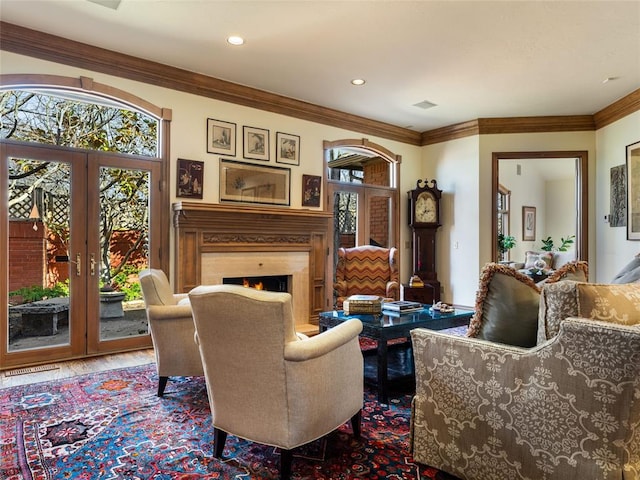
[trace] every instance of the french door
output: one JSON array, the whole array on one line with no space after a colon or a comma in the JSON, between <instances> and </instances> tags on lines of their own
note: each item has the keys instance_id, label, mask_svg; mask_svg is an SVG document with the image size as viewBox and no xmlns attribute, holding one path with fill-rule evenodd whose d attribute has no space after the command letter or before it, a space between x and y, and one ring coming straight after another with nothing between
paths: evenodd
<instances>
[{"instance_id":1,"label":"french door","mask_svg":"<svg viewBox=\"0 0 640 480\"><path fill-rule=\"evenodd\" d=\"M160 224L152 219L159 218L161 162L151 158L3 142L0 146L2 161L0 172L3 200L0 210L2 233L0 240L0 255L8 260L2 264L0 280L2 308L0 368L48 362L97 354L151 346L136 273L142 268L159 263Z\"/></svg>"}]
</instances>

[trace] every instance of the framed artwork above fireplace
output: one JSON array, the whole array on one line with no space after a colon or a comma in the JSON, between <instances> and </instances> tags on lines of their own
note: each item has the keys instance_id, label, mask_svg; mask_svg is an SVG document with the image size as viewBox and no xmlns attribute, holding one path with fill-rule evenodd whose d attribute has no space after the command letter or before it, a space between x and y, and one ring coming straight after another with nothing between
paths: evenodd
<instances>
[{"instance_id":1,"label":"framed artwork above fireplace","mask_svg":"<svg viewBox=\"0 0 640 480\"><path fill-rule=\"evenodd\" d=\"M220 158L220 200L225 201L290 206L290 169L286 168L252 164Z\"/></svg>"}]
</instances>

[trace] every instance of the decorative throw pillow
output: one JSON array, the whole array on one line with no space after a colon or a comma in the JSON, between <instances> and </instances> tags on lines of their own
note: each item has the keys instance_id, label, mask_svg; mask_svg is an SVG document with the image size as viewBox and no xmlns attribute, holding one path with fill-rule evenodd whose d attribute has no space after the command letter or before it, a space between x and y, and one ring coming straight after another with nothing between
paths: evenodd
<instances>
[{"instance_id":1,"label":"decorative throw pillow","mask_svg":"<svg viewBox=\"0 0 640 480\"><path fill-rule=\"evenodd\" d=\"M553 265L553 253L549 252L545 252L525 251L525 262L524 269L533 269L538 267L535 264L538 259L540 259L544 261L546 265L542 270L550 270Z\"/></svg>"},{"instance_id":2,"label":"decorative throw pillow","mask_svg":"<svg viewBox=\"0 0 640 480\"><path fill-rule=\"evenodd\" d=\"M640 252L619 272L616 275L613 279L611 283L616 284L622 284L636 282L640 282Z\"/></svg>"},{"instance_id":3,"label":"decorative throw pillow","mask_svg":"<svg viewBox=\"0 0 640 480\"><path fill-rule=\"evenodd\" d=\"M640 323L640 287L636 284L597 284L564 280L558 282L545 284L541 293L538 317L539 321L537 339L538 345L558 334L560 323L568 317L579 317L626 325L635 325Z\"/></svg>"},{"instance_id":4,"label":"decorative throw pillow","mask_svg":"<svg viewBox=\"0 0 640 480\"><path fill-rule=\"evenodd\" d=\"M572 280L582 282L588 282L588 263L584 261L575 261L567 263L555 271L546 279L545 283L554 283L563 280Z\"/></svg>"},{"instance_id":5,"label":"decorative throw pillow","mask_svg":"<svg viewBox=\"0 0 640 480\"><path fill-rule=\"evenodd\" d=\"M470 323L467 333L467 337L474 337L504 344L525 347L535 346L538 323L538 315L540 291L531 278L507 266L494 263L486 264L481 273L476 299L475 311Z\"/></svg>"}]
</instances>

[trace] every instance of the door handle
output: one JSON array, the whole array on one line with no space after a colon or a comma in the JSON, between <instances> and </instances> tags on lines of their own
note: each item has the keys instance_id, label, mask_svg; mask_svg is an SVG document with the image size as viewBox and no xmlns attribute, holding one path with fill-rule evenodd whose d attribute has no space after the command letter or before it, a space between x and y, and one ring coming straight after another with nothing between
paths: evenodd
<instances>
[{"instance_id":1,"label":"door handle","mask_svg":"<svg viewBox=\"0 0 640 480\"><path fill-rule=\"evenodd\" d=\"M90 255L90 274L91 276L95 276L95 265L96 267L95 255L96 254L92 253Z\"/></svg>"},{"instance_id":2,"label":"door handle","mask_svg":"<svg viewBox=\"0 0 640 480\"><path fill-rule=\"evenodd\" d=\"M81 276L81 255L82 254L78 253L76 255L76 276Z\"/></svg>"}]
</instances>

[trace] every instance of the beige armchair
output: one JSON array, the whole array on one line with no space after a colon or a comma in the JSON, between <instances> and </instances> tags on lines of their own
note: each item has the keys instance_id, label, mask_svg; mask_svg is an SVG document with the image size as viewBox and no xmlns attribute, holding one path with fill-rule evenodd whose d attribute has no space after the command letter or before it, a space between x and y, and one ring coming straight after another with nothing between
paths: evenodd
<instances>
[{"instance_id":1,"label":"beige armchair","mask_svg":"<svg viewBox=\"0 0 640 480\"><path fill-rule=\"evenodd\" d=\"M203 369L198 348L194 340L195 331L191 309L187 294L174 294L165 273L158 269L147 269L138 273L145 303L148 322L153 342L159 381L157 395L163 396L169 376L203 376Z\"/></svg>"},{"instance_id":2,"label":"beige armchair","mask_svg":"<svg viewBox=\"0 0 640 480\"><path fill-rule=\"evenodd\" d=\"M222 456L227 434L281 448L281 477L287 479L291 470L292 449L321 437L350 420L355 435L359 437L361 409L363 404L363 360L357 338L363 326L359 320L349 321L311 338L301 339L295 333L290 294L263 291L231 285L195 287L189 294L193 312L197 339L204 368L208 395L214 428L214 453L217 458Z\"/></svg>"},{"instance_id":3,"label":"beige armchair","mask_svg":"<svg viewBox=\"0 0 640 480\"><path fill-rule=\"evenodd\" d=\"M571 317L561 323L558 335L531 349L508 346L477 339L451 336L424 329L412 330L416 372L416 394L412 402L411 444L414 460L468 480L493 478L516 479L585 479L616 480L640 478L640 328Z\"/></svg>"}]
</instances>

